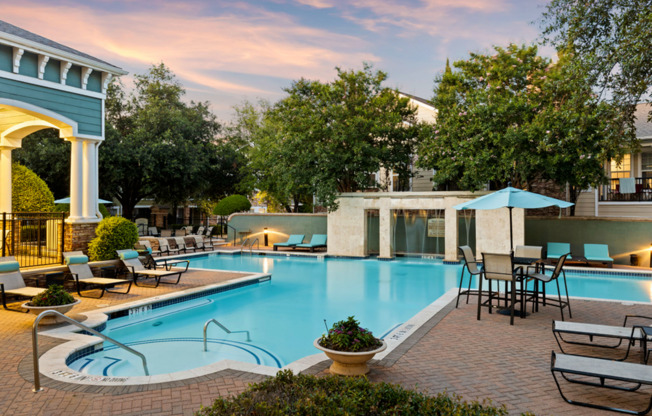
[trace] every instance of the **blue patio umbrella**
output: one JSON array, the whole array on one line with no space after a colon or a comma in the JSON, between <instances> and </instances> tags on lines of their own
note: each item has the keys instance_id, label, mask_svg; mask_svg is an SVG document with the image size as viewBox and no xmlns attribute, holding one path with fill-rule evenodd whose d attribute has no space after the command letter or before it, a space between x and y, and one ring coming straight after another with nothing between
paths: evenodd
<instances>
[{"instance_id":1,"label":"blue patio umbrella","mask_svg":"<svg viewBox=\"0 0 652 416\"><path fill-rule=\"evenodd\" d=\"M525 209L542 208L553 206L561 208L567 208L575 204L569 202L508 186L507 188L488 194L473 200L456 205L454 208L458 210L472 209L479 210L486 210L502 208L508 208L510 216L510 246L513 251L512 208L521 208Z\"/></svg>"},{"instance_id":2,"label":"blue patio umbrella","mask_svg":"<svg viewBox=\"0 0 652 416\"><path fill-rule=\"evenodd\" d=\"M66 198L59 199L54 201L54 203L61 204L70 204L70 197L66 197ZM98 197L98 203L109 204L113 204L113 202L108 200L100 199Z\"/></svg>"}]
</instances>

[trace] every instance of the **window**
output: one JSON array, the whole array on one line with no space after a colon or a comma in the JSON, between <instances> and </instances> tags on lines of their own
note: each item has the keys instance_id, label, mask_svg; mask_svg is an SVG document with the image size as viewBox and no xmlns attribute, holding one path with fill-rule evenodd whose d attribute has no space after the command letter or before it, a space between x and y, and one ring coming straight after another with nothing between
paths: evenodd
<instances>
[{"instance_id":1,"label":"window","mask_svg":"<svg viewBox=\"0 0 652 416\"><path fill-rule=\"evenodd\" d=\"M610 170L612 179L619 178L629 178L631 175L631 158L629 154L626 154L620 163L618 163L614 160L611 161Z\"/></svg>"},{"instance_id":2,"label":"window","mask_svg":"<svg viewBox=\"0 0 652 416\"><path fill-rule=\"evenodd\" d=\"M643 148L641 155L641 166L642 176L645 178L652 178L652 148Z\"/></svg>"}]
</instances>

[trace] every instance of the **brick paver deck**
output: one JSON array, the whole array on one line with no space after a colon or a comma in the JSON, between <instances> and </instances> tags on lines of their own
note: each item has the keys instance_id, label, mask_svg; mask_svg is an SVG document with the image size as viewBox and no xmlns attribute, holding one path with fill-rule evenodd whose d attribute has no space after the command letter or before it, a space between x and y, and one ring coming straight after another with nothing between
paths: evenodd
<instances>
[{"instance_id":1,"label":"brick paver deck","mask_svg":"<svg viewBox=\"0 0 652 416\"><path fill-rule=\"evenodd\" d=\"M491 399L494 404L505 404L512 415L530 411L538 415L592 415L609 413L565 404L559 395L549 370L551 350L558 350L551 331L552 319L559 319L559 310L550 306L524 319L516 319L514 327L509 325L509 317L483 312L481 321L476 321L474 304L455 309L450 305L423 328L407 340L403 346L373 367L369 377L373 381L386 381L431 394L444 391L457 394L468 400ZM262 376L230 370L197 379L159 385L128 387L84 387L60 384L42 377L44 392L32 393L31 326L34 316L0 310L0 415L191 415L203 405L210 405L216 396L238 394L250 383L262 380ZM129 295L107 294L101 299L84 298L72 314L151 296L229 279L239 274L192 271L186 274L178 286L163 285L156 289L135 287ZM572 302L574 321L599 322L620 325L625 313L652 315L652 305L577 300ZM567 387L570 395L576 398L613 400L620 405L644 407L652 389L643 387L644 394L625 396L622 392L615 393L583 387ZM42 352L60 342L44 336L39 338ZM586 353L606 353L582 347L573 347L569 352ZM310 373L324 373L325 364L309 369ZM634 354L632 361L640 360L640 355Z\"/></svg>"}]
</instances>

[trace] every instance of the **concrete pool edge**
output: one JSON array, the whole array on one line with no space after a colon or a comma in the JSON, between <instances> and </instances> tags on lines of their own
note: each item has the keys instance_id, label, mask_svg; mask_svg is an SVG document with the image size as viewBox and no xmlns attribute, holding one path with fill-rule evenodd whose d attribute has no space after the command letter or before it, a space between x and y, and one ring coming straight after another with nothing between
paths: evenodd
<instances>
[{"instance_id":1,"label":"concrete pool edge","mask_svg":"<svg viewBox=\"0 0 652 416\"><path fill-rule=\"evenodd\" d=\"M204 379L208 376L218 376L220 372L227 370L244 372L264 376L273 376L280 370L289 369L297 373L307 371L329 360L323 352L304 357L285 366L281 369L272 367L228 360L224 360L194 369L152 376L116 377L89 375L77 372L69 368L66 363L67 359L76 352L102 343L102 340L95 337L74 332L77 328L70 326L58 328L38 333L63 341L42 354L39 359L40 373L44 378L44 386L52 382L60 389L77 389L84 386L102 388L157 385L163 389L167 383L176 384L180 382L187 384ZM429 321L456 297L457 289L451 289L419 312L406 322L393 329L385 338L388 345L387 350L377 356L375 360L384 360ZM257 280L270 275L266 274L254 274L220 283L154 297L84 313L87 318L83 323L91 327L104 324L111 313L163 301L205 291L211 288L232 285L239 282Z\"/></svg>"}]
</instances>

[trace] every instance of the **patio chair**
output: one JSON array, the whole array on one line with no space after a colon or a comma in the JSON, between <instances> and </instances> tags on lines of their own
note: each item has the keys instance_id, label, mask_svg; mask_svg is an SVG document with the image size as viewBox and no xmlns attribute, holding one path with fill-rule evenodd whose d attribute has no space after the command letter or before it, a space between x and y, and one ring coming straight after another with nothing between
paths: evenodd
<instances>
[{"instance_id":1,"label":"patio chair","mask_svg":"<svg viewBox=\"0 0 652 416\"><path fill-rule=\"evenodd\" d=\"M31 298L48 289L44 288L41 288L26 286L20 270L20 266L13 255L4 257L0 257L0 288L2 299L3 309L22 312L22 310L8 308L6 302L6 296L11 295L21 297Z\"/></svg>"},{"instance_id":2,"label":"patio chair","mask_svg":"<svg viewBox=\"0 0 652 416\"><path fill-rule=\"evenodd\" d=\"M305 236L306 235L300 234L302 235L290 235L287 241L285 242L275 243L273 246L273 250L276 251L278 247L289 247L294 248L297 244L301 244L302 243Z\"/></svg>"},{"instance_id":3,"label":"patio chair","mask_svg":"<svg viewBox=\"0 0 652 416\"><path fill-rule=\"evenodd\" d=\"M174 235L176 237L184 237L187 233L187 232L185 228L182 228L175 230Z\"/></svg>"},{"instance_id":4,"label":"patio chair","mask_svg":"<svg viewBox=\"0 0 652 416\"><path fill-rule=\"evenodd\" d=\"M160 237L172 237L173 231L174 230L168 229L164 229L160 231Z\"/></svg>"},{"instance_id":5,"label":"patio chair","mask_svg":"<svg viewBox=\"0 0 652 416\"><path fill-rule=\"evenodd\" d=\"M151 255L158 255L160 256L162 254L160 249L156 250L153 249L150 241L148 240L139 240L137 244L141 246L147 250Z\"/></svg>"},{"instance_id":6,"label":"patio chair","mask_svg":"<svg viewBox=\"0 0 652 416\"><path fill-rule=\"evenodd\" d=\"M157 227L148 227L148 232L150 236L159 237L161 236L160 232L158 231Z\"/></svg>"},{"instance_id":7,"label":"patio chair","mask_svg":"<svg viewBox=\"0 0 652 416\"><path fill-rule=\"evenodd\" d=\"M480 276L478 283L481 284L481 277L482 271L480 267L478 267L479 262L475 258L471 247L467 246L460 246L459 249L463 255L464 263L460 277L460 281L458 290L458 294L456 302L456 308L459 306L459 297L465 294L467 295L466 302L468 304L470 294L477 295L479 290L475 289L471 289L472 281L474 276ZM465 269L469 274L469 280L467 289L462 290L464 279Z\"/></svg>"},{"instance_id":8,"label":"patio chair","mask_svg":"<svg viewBox=\"0 0 652 416\"><path fill-rule=\"evenodd\" d=\"M88 257L84 255L82 251L68 252L63 253L65 261L76 283L76 288L77 292L80 297L94 297L81 295L81 285L94 285L101 287L101 293L97 298L102 298L105 292L124 294L129 293L134 280L95 277L88 263ZM126 291L122 292L109 290L116 285L123 285L128 284Z\"/></svg>"},{"instance_id":9,"label":"patio chair","mask_svg":"<svg viewBox=\"0 0 652 416\"><path fill-rule=\"evenodd\" d=\"M652 367L642 364L574 355L558 354L553 351L551 355L551 371L559 392L562 397L567 403L580 406L623 413L643 415L652 410L652 394L647 408L640 410L617 408L586 401L571 400L564 395L557 376L558 372L566 382L601 388L612 389L625 392L635 392L643 385L652 385ZM640 397L642 393L636 393L636 397ZM588 397L601 397L600 394ZM616 384L608 383L615 380ZM590 381L593 377L598 380Z\"/></svg>"},{"instance_id":10,"label":"patio chair","mask_svg":"<svg viewBox=\"0 0 652 416\"><path fill-rule=\"evenodd\" d=\"M533 259L539 260L542 259L543 247L539 246L535 246L519 245L514 248L514 257Z\"/></svg>"},{"instance_id":11,"label":"patio chair","mask_svg":"<svg viewBox=\"0 0 652 416\"><path fill-rule=\"evenodd\" d=\"M186 260L166 262L165 269L153 269L155 270L146 269L140 260L138 254L135 250L128 249L126 250L118 250L117 252L120 259L125 267L131 274L135 285L139 287L138 280L140 278L156 279L156 284L152 287L158 287L159 284L178 284L181 278L181 275L187 271L190 263ZM173 277L176 275L176 281L161 281L162 278ZM172 269L181 263L185 263L185 269Z\"/></svg>"},{"instance_id":12,"label":"patio chair","mask_svg":"<svg viewBox=\"0 0 652 416\"><path fill-rule=\"evenodd\" d=\"M588 262L596 262L601 263L609 267L613 267L614 259L609 256L609 252L608 245L604 244L584 244L584 256Z\"/></svg>"},{"instance_id":13,"label":"patio chair","mask_svg":"<svg viewBox=\"0 0 652 416\"><path fill-rule=\"evenodd\" d=\"M209 241L204 241L203 237L198 235L192 237L194 240L194 246L195 250L199 250L200 249L203 251L209 250L213 250L214 248L211 242Z\"/></svg>"},{"instance_id":14,"label":"patio chair","mask_svg":"<svg viewBox=\"0 0 652 416\"><path fill-rule=\"evenodd\" d=\"M205 236L210 239L211 238L214 227L215 226L211 226L207 227L205 232Z\"/></svg>"},{"instance_id":15,"label":"patio chair","mask_svg":"<svg viewBox=\"0 0 652 416\"><path fill-rule=\"evenodd\" d=\"M316 248L323 248L327 247L327 235L321 234L313 234L309 243L304 243L296 244L295 248L306 248L310 249L310 252L314 252Z\"/></svg>"},{"instance_id":16,"label":"patio chair","mask_svg":"<svg viewBox=\"0 0 652 416\"><path fill-rule=\"evenodd\" d=\"M643 330L645 327L640 325L628 326L628 319L639 319L652 320L652 317L637 315L626 315L622 326L616 326L586 323L574 322L553 321L552 331L558 345L562 353L566 353L562 345L562 342L567 344L603 348L615 349L622 345L623 340L628 340L628 347L624 356L617 361L625 360L629 355L631 347L638 341L641 345L644 352L643 362L648 362L647 339ZM583 338L588 336L589 342L574 340L575 337ZM604 343L608 340L617 340L617 343ZM595 342L594 338L600 339L600 342ZM563 338L567 335L574 339Z\"/></svg>"},{"instance_id":17,"label":"patio chair","mask_svg":"<svg viewBox=\"0 0 652 416\"><path fill-rule=\"evenodd\" d=\"M503 254L483 253L483 270L482 275L484 279L488 280L489 288L487 295L488 297L486 301L482 302L483 292L478 290L478 304L477 319L481 320L481 306L487 306L491 314L493 306L492 301L495 299L500 300L500 293L492 291L492 281L496 280L498 283L502 281L509 284L511 297L510 302L510 326L514 323L515 304L517 303L516 296L516 284L519 280L522 273L522 267L514 268L512 254ZM521 303L521 318L525 313L525 300L524 291L521 290L521 298L519 302ZM482 287L482 282L480 282L478 287Z\"/></svg>"},{"instance_id":18,"label":"patio chair","mask_svg":"<svg viewBox=\"0 0 652 416\"><path fill-rule=\"evenodd\" d=\"M159 249L161 253L161 254L165 254L170 255L178 254L179 250L176 247L171 249L168 239L164 238L158 238L157 240L159 244Z\"/></svg>"},{"instance_id":19,"label":"patio chair","mask_svg":"<svg viewBox=\"0 0 652 416\"><path fill-rule=\"evenodd\" d=\"M546 251L547 255L547 259L551 259L556 260L562 256L571 252L570 243L564 243L548 242Z\"/></svg>"},{"instance_id":20,"label":"patio chair","mask_svg":"<svg viewBox=\"0 0 652 416\"><path fill-rule=\"evenodd\" d=\"M570 319L572 316L565 273L563 267L565 262L570 253L566 253L559 258L554 268L550 274L546 274L546 267L542 265L530 266L527 267L525 279L535 281L534 298L535 302L533 306L538 310L540 296L543 306L551 305L560 308L562 322L564 318L563 308L568 308ZM551 282L555 282L557 287L557 299L546 297L546 285ZM563 278L565 290L566 300L562 300L562 295L560 290L559 279L561 275ZM539 292L539 283L542 283L542 293Z\"/></svg>"},{"instance_id":21,"label":"patio chair","mask_svg":"<svg viewBox=\"0 0 652 416\"><path fill-rule=\"evenodd\" d=\"M203 236L204 230L205 232L205 228L204 226L200 226L197 230L195 234L194 232L194 235Z\"/></svg>"},{"instance_id":22,"label":"patio chair","mask_svg":"<svg viewBox=\"0 0 652 416\"><path fill-rule=\"evenodd\" d=\"M180 252L182 251L185 253L192 249L194 251L195 251L194 247L190 246L187 245L184 237L173 237L174 241L176 245L176 247Z\"/></svg>"}]
</instances>

